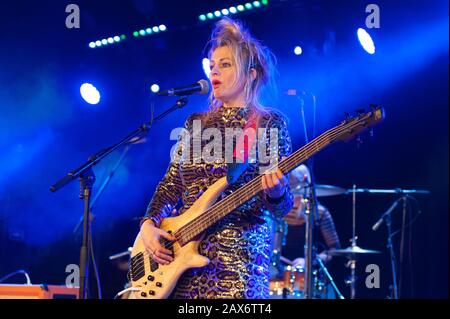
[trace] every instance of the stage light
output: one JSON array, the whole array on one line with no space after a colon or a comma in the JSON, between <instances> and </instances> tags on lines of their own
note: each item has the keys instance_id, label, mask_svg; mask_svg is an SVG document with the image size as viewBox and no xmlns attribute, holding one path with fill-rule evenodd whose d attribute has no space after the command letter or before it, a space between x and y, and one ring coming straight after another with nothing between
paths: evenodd
<instances>
[{"instance_id":1,"label":"stage light","mask_svg":"<svg viewBox=\"0 0 450 319\"><path fill-rule=\"evenodd\" d=\"M223 16L227 16L231 14L235 14L248 10L261 8L264 5L268 5L268 0L264 0L262 1L256 1L248 2L244 4L235 5L228 8L224 8L213 11L199 15L199 20L202 21L206 21L207 19L211 20L213 19L220 18Z\"/></svg>"},{"instance_id":2,"label":"stage light","mask_svg":"<svg viewBox=\"0 0 450 319\"><path fill-rule=\"evenodd\" d=\"M367 31L361 28L360 27L357 31L357 35L360 43L364 50L370 54L374 54L375 52L375 46L373 41L371 37L367 32Z\"/></svg>"},{"instance_id":3,"label":"stage light","mask_svg":"<svg viewBox=\"0 0 450 319\"><path fill-rule=\"evenodd\" d=\"M300 46L296 46L294 49L295 56L296 55L301 55L302 53L302 48Z\"/></svg>"},{"instance_id":4,"label":"stage light","mask_svg":"<svg viewBox=\"0 0 450 319\"><path fill-rule=\"evenodd\" d=\"M146 35L146 31L144 30L140 30L139 33L141 36L145 36Z\"/></svg>"},{"instance_id":5,"label":"stage light","mask_svg":"<svg viewBox=\"0 0 450 319\"><path fill-rule=\"evenodd\" d=\"M96 43L94 42L90 42L89 45L90 48L95 48L96 47Z\"/></svg>"},{"instance_id":6,"label":"stage light","mask_svg":"<svg viewBox=\"0 0 450 319\"><path fill-rule=\"evenodd\" d=\"M158 84L155 84L151 85L151 90L154 94L155 93L159 92L160 88Z\"/></svg>"},{"instance_id":7,"label":"stage light","mask_svg":"<svg viewBox=\"0 0 450 319\"><path fill-rule=\"evenodd\" d=\"M202 63L203 70L206 76L209 78L211 69L210 68L210 62L208 58L203 58Z\"/></svg>"},{"instance_id":8,"label":"stage light","mask_svg":"<svg viewBox=\"0 0 450 319\"><path fill-rule=\"evenodd\" d=\"M121 40L119 36L114 36L113 40L116 42L120 42Z\"/></svg>"},{"instance_id":9,"label":"stage light","mask_svg":"<svg viewBox=\"0 0 450 319\"><path fill-rule=\"evenodd\" d=\"M108 43L106 39L102 39L101 41L102 45L107 45Z\"/></svg>"},{"instance_id":10,"label":"stage light","mask_svg":"<svg viewBox=\"0 0 450 319\"><path fill-rule=\"evenodd\" d=\"M165 25L163 25L163 24L159 26L159 30L163 32L167 30L165 29L167 29Z\"/></svg>"},{"instance_id":11,"label":"stage light","mask_svg":"<svg viewBox=\"0 0 450 319\"><path fill-rule=\"evenodd\" d=\"M152 29L150 28L148 28L147 27L146 32L148 35L152 34Z\"/></svg>"},{"instance_id":12,"label":"stage light","mask_svg":"<svg viewBox=\"0 0 450 319\"><path fill-rule=\"evenodd\" d=\"M154 26L152 29L153 32L158 33L159 31L159 27L158 26Z\"/></svg>"},{"instance_id":13,"label":"stage light","mask_svg":"<svg viewBox=\"0 0 450 319\"><path fill-rule=\"evenodd\" d=\"M94 105L94 104L98 104L100 100L100 95L99 91L91 84L89 83L85 83L80 86L80 93L83 99L88 103Z\"/></svg>"},{"instance_id":14,"label":"stage light","mask_svg":"<svg viewBox=\"0 0 450 319\"><path fill-rule=\"evenodd\" d=\"M114 42L114 41L112 37L109 37L107 40L109 44L115 43Z\"/></svg>"},{"instance_id":15,"label":"stage light","mask_svg":"<svg viewBox=\"0 0 450 319\"><path fill-rule=\"evenodd\" d=\"M95 41L96 46L98 47L102 46L102 44L100 40L96 40L98 41Z\"/></svg>"},{"instance_id":16,"label":"stage light","mask_svg":"<svg viewBox=\"0 0 450 319\"><path fill-rule=\"evenodd\" d=\"M134 37L138 37L139 36L139 32L138 31L134 31L133 34Z\"/></svg>"}]
</instances>

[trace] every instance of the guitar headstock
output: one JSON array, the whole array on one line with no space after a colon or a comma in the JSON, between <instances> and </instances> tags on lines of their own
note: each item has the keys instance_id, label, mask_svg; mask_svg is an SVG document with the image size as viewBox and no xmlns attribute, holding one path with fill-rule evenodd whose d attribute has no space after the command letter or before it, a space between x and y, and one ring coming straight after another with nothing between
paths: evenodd
<instances>
[{"instance_id":1,"label":"guitar headstock","mask_svg":"<svg viewBox=\"0 0 450 319\"><path fill-rule=\"evenodd\" d=\"M336 132L333 132L331 139L335 141L348 141L352 139L357 135L371 127L375 126L379 123L384 119L385 115L384 109L380 107L371 106L372 110L369 112L365 113L362 111L358 111L358 116L351 118L349 117L344 121L336 128Z\"/></svg>"}]
</instances>

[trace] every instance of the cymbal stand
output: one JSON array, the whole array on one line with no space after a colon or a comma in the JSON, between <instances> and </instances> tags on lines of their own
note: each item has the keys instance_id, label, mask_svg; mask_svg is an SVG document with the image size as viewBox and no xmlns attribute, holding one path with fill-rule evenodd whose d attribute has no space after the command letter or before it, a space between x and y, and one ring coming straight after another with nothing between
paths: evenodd
<instances>
[{"instance_id":1,"label":"cymbal stand","mask_svg":"<svg viewBox=\"0 0 450 319\"><path fill-rule=\"evenodd\" d=\"M351 293L351 299L355 299L356 293L356 281L357 279L355 274L356 272L356 256L357 255L354 254L350 255L349 260L346 266L351 268L351 273L350 277L346 282L347 285L350 285ZM356 242L357 238L356 233L356 185L353 185L352 200L352 233L351 246L353 247L357 246Z\"/></svg>"}]
</instances>

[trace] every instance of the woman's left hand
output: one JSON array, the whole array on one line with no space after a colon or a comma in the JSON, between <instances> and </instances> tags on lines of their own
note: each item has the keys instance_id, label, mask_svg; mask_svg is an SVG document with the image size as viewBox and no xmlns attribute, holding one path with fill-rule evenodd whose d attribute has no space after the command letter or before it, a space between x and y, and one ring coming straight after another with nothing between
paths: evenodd
<instances>
[{"instance_id":1,"label":"woman's left hand","mask_svg":"<svg viewBox=\"0 0 450 319\"><path fill-rule=\"evenodd\" d=\"M280 169L276 169L278 170L274 172L268 172L263 175L262 180L262 187L264 191L270 198L275 199L279 198L283 196L286 189L287 182L287 178L283 174Z\"/></svg>"}]
</instances>

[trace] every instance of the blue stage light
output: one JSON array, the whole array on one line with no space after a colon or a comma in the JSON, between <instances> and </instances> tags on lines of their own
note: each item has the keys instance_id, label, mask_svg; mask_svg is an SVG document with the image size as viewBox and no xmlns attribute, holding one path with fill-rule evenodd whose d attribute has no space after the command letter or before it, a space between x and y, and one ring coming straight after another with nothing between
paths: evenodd
<instances>
[{"instance_id":1,"label":"blue stage light","mask_svg":"<svg viewBox=\"0 0 450 319\"><path fill-rule=\"evenodd\" d=\"M296 46L294 49L295 56L296 55L301 55L302 53L302 48L300 46Z\"/></svg>"},{"instance_id":2,"label":"blue stage light","mask_svg":"<svg viewBox=\"0 0 450 319\"><path fill-rule=\"evenodd\" d=\"M367 31L361 28L360 27L357 31L358 38L361 45L364 49L364 50L370 54L374 54L375 52L375 46L373 41L371 37L367 32Z\"/></svg>"},{"instance_id":3,"label":"blue stage light","mask_svg":"<svg viewBox=\"0 0 450 319\"><path fill-rule=\"evenodd\" d=\"M202 63L203 70L206 76L209 78L210 74L210 62L208 58L203 58Z\"/></svg>"},{"instance_id":4,"label":"blue stage light","mask_svg":"<svg viewBox=\"0 0 450 319\"><path fill-rule=\"evenodd\" d=\"M87 103L92 104L98 104L100 100L100 95L99 91L91 84L89 83L85 83L80 86L80 93L82 97Z\"/></svg>"},{"instance_id":5,"label":"blue stage light","mask_svg":"<svg viewBox=\"0 0 450 319\"><path fill-rule=\"evenodd\" d=\"M155 84L151 85L151 90L154 94L155 93L159 92L160 88L158 84Z\"/></svg>"}]
</instances>

